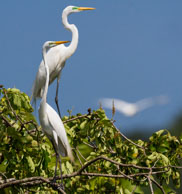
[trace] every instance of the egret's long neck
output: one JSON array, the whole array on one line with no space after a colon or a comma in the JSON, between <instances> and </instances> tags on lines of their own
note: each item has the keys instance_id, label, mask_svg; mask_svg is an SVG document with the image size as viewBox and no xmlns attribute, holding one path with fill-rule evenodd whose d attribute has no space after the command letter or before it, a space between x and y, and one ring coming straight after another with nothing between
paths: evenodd
<instances>
[{"instance_id":1,"label":"egret's long neck","mask_svg":"<svg viewBox=\"0 0 182 194\"><path fill-rule=\"evenodd\" d=\"M69 24L68 19L68 15L67 13L63 13L62 16L62 20L64 27L68 30L72 32L72 40L70 44L67 48L67 55L66 57L68 58L74 53L77 48L79 36L77 27L73 24Z\"/></svg>"},{"instance_id":2,"label":"egret's long neck","mask_svg":"<svg viewBox=\"0 0 182 194\"><path fill-rule=\"evenodd\" d=\"M40 109L44 112L46 111L42 110L46 107L45 106L47 100L47 96L49 81L49 69L47 64L46 55L46 50L47 49L43 48L43 53L42 51L43 57L43 58L46 74L46 80L44 90L42 97L42 99L40 103Z\"/></svg>"}]
</instances>

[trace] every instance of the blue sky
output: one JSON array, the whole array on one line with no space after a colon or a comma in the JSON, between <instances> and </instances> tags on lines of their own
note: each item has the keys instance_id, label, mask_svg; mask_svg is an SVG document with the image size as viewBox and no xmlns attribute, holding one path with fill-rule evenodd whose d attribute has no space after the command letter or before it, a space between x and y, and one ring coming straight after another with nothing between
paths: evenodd
<instances>
[{"instance_id":1,"label":"blue sky","mask_svg":"<svg viewBox=\"0 0 182 194\"><path fill-rule=\"evenodd\" d=\"M139 126L150 126L166 128L171 121L182 108L182 38L182 0L154 0L150 1L142 0L118 0L112 1L100 0L94 1L68 0L56 0L52 1L44 0L35 0L27 1L21 0L13 1L7 0L1 2L0 11L0 40L1 70L0 83L7 87L16 87L30 95L31 87L40 63L42 55L41 52L43 43L48 40L71 40L71 33L64 28L61 21L62 10L68 5L96 7L96 10L84 12L76 13L69 16L69 22L74 24L78 27L79 33L79 43L78 48L74 55L68 60L62 74L60 86L60 106L62 115L67 114L67 109L73 109L73 115L79 112L86 113L88 107L94 109L98 108L98 99L103 97L118 98L128 101L134 102L143 98L164 94L168 95L170 99L170 104L163 106L156 106L150 109L144 111L132 118L127 118L117 112L115 116L117 126L121 127L121 131L125 131L129 128ZM54 99L56 82L49 88L48 103L55 108ZM111 118L111 111L107 110L107 115Z\"/></svg>"}]
</instances>

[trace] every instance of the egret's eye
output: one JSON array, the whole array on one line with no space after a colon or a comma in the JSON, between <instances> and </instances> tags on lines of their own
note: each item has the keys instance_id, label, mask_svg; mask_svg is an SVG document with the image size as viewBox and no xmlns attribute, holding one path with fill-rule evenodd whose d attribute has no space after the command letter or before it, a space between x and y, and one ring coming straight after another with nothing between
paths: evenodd
<instances>
[{"instance_id":1,"label":"egret's eye","mask_svg":"<svg viewBox=\"0 0 182 194\"><path fill-rule=\"evenodd\" d=\"M73 7L72 10L76 10L80 7Z\"/></svg>"},{"instance_id":2,"label":"egret's eye","mask_svg":"<svg viewBox=\"0 0 182 194\"><path fill-rule=\"evenodd\" d=\"M55 44L51 42L50 44L49 42L49 46L53 46Z\"/></svg>"}]
</instances>

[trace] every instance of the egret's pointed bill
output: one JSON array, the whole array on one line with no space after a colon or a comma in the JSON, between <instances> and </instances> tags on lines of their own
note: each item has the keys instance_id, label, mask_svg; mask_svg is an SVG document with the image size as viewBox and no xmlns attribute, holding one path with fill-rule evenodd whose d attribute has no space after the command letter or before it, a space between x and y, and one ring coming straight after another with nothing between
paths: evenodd
<instances>
[{"instance_id":1,"label":"egret's pointed bill","mask_svg":"<svg viewBox=\"0 0 182 194\"><path fill-rule=\"evenodd\" d=\"M49 45L52 47L62 44L64 44L69 42L71 41L52 41L54 42L50 42Z\"/></svg>"},{"instance_id":2,"label":"egret's pointed bill","mask_svg":"<svg viewBox=\"0 0 182 194\"><path fill-rule=\"evenodd\" d=\"M89 10L93 10L97 8L85 7L79 7L78 10L82 11Z\"/></svg>"},{"instance_id":3,"label":"egret's pointed bill","mask_svg":"<svg viewBox=\"0 0 182 194\"><path fill-rule=\"evenodd\" d=\"M71 41L56 41L53 43L57 45L62 44L69 43Z\"/></svg>"}]
</instances>

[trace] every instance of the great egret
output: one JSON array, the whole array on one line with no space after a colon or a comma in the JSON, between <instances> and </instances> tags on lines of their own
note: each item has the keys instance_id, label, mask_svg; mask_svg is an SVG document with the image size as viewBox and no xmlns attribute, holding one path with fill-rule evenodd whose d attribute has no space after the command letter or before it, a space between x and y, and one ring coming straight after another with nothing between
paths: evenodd
<instances>
[{"instance_id":1,"label":"great egret","mask_svg":"<svg viewBox=\"0 0 182 194\"><path fill-rule=\"evenodd\" d=\"M42 129L45 134L49 139L52 143L54 149L56 153L56 161L55 174L54 179L56 176L57 166L57 162L59 161L61 176L62 177L61 161L60 156L60 155L64 156L68 156L73 162L73 157L70 145L69 144L66 133L63 123L61 119L55 110L46 102L48 89L49 79L49 69L47 63L46 52L48 49L60 44L66 43L69 41L48 41L44 43L42 51L46 78L45 86L43 91L42 98L40 103L39 112L39 118Z\"/></svg>"},{"instance_id":2,"label":"great egret","mask_svg":"<svg viewBox=\"0 0 182 194\"><path fill-rule=\"evenodd\" d=\"M126 116L131 117L135 115L139 112L152 106L156 104L164 104L168 102L168 97L166 96L157 96L159 97L154 97L143 99L134 103L129 103L125 101L117 99L105 98L101 99L100 102L103 107L111 109L112 109L114 105L115 109Z\"/></svg>"},{"instance_id":3,"label":"great egret","mask_svg":"<svg viewBox=\"0 0 182 194\"><path fill-rule=\"evenodd\" d=\"M56 95L55 100L59 115L61 116L58 103L58 91L60 78L62 69L64 68L66 60L73 55L73 54L77 48L78 43L78 39L79 37L77 27L73 24L69 24L67 18L71 13L75 13L86 10L92 10L96 8L80 7L72 6L68 6L63 10L62 17L62 22L65 28L70 31L72 32L72 40L69 46L67 47L62 44L56 47L52 48L48 51L47 56L48 66L50 74L49 75L49 86L57 77L57 82ZM45 86L46 75L44 67L44 63L45 62L41 61L32 89L32 101L36 103L36 98L38 98L42 97L43 90L44 84Z\"/></svg>"}]
</instances>

